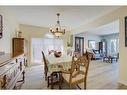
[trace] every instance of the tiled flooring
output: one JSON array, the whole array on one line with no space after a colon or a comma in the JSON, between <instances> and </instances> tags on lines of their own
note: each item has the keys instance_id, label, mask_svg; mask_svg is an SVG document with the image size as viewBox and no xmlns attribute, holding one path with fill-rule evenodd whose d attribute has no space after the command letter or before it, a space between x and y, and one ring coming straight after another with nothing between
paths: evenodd
<instances>
[{"instance_id":1,"label":"tiled flooring","mask_svg":"<svg viewBox=\"0 0 127 95\"><path fill-rule=\"evenodd\" d=\"M87 85L87 89L127 89L127 87L119 84L117 83L118 79L118 63L105 63L101 61L91 61L88 75ZM30 67L26 68L26 73L25 82L22 86L21 89L49 89L51 88L47 88L47 83L44 79L43 65L39 64L35 65L31 65ZM65 82L64 85L63 84L62 89L68 89L68 87ZM79 86L83 86L83 84L82 84ZM35 62L34 64L36 64ZM57 90L57 87L56 88Z\"/></svg>"}]
</instances>

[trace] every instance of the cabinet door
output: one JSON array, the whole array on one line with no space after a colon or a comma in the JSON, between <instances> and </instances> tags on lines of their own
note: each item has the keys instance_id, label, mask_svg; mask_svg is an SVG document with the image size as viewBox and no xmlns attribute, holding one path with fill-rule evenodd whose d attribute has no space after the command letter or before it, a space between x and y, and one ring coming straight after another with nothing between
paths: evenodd
<instances>
[{"instance_id":1,"label":"cabinet door","mask_svg":"<svg viewBox=\"0 0 127 95\"><path fill-rule=\"evenodd\" d=\"M13 53L15 56L20 54L24 53L24 39L18 38L14 38L13 41Z\"/></svg>"}]
</instances>

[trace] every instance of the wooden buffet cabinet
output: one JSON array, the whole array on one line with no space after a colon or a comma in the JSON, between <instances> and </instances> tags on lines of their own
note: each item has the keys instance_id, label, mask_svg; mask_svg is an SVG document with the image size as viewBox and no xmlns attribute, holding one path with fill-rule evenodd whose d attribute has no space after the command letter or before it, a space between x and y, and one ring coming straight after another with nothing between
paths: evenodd
<instances>
[{"instance_id":1,"label":"wooden buffet cabinet","mask_svg":"<svg viewBox=\"0 0 127 95\"><path fill-rule=\"evenodd\" d=\"M25 71L25 65L27 61L26 56L23 54L19 55L14 57L13 55L9 54L3 54L5 55L1 55L0 58L0 89L16 89L16 86L17 82L24 82L24 81L25 75L24 77ZM22 78L22 80L20 79ZM22 74L22 77L21 76Z\"/></svg>"},{"instance_id":2,"label":"wooden buffet cabinet","mask_svg":"<svg viewBox=\"0 0 127 95\"><path fill-rule=\"evenodd\" d=\"M24 38L13 38L12 41L12 50L13 56L16 56L25 52L25 42Z\"/></svg>"}]
</instances>

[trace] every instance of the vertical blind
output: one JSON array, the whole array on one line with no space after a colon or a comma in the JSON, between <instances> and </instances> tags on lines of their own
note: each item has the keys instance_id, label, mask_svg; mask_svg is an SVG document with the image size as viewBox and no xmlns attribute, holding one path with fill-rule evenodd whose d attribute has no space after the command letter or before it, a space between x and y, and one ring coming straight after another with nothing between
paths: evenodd
<instances>
[{"instance_id":1,"label":"vertical blind","mask_svg":"<svg viewBox=\"0 0 127 95\"><path fill-rule=\"evenodd\" d=\"M33 58L33 62L41 62L42 60L42 56L41 51L42 51L46 54L44 55L48 55L48 51L53 50L59 51L63 52L64 51L63 48L64 50L63 45L63 40L61 39L45 38L33 38L32 41L32 50Z\"/></svg>"}]
</instances>

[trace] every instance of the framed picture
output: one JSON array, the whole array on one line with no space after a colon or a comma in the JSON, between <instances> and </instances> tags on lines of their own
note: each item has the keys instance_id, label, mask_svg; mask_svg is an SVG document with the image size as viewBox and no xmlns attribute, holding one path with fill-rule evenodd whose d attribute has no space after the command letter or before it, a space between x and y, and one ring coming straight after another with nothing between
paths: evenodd
<instances>
[{"instance_id":1,"label":"framed picture","mask_svg":"<svg viewBox=\"0 0 127 95\"><path fill-rule=\"evenodd\" d=\"M125 18L125 47L127 47L127 15Z\"/></svg>"},{"instance_id":2,"label":"framed picture","mask_svg":"<svg viewBox=\"0 0 127 95\"><path fill-rule=\"evenodd\" d=\"M3 18L1 14L0 16L0 38L4 37L3 36Z\"/></svg>"},{"instance_id":3,"label":"framed picture","mask_svg":"<svg viewBox=\"0 0 127 95\"><path fill-rule=\"evenodd\" d=\"M96 46L96 42L93 40L88 40L88 48L93 49L95 49Z\"/></svg>"}]
</instances>

